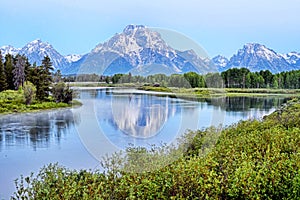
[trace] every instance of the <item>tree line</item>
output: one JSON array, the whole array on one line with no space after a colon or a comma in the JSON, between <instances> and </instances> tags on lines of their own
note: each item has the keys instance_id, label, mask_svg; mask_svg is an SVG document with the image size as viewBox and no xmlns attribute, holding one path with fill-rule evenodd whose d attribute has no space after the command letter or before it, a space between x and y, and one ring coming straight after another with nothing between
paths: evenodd
<instances>
[{"instance_id":1,"label":"tree line","mask_svg":"<svg viewBox=\"0 0 300 200\"><path fill-rule=\"evenodd\" d=\"M72 99L72 90L62 82L60 71L53 73L54 67L53 69L52 63L49 57L45 56L40 66L37 66L35 62L32 66L27 57L19 54L15 56L10 54L6 54L3 60L2 54L0 50L0 92L7 90L16 90L23 89L27 105L32 101L33 96L40 101L47 101L50 94L53 96L56 102L62 102L69 103ZM52 83L56 82L56 84Z\"/></svg>"},{"instance_id":2,"label":"tree line","mask_svg":"<svg viewBox=\"0 0 300 200\"><path fill-rule=\"evenodd\" d=\"M274 74L273 74L268 70L262 70L259 72L251 72L245 68L236 69L238 68L234 68L228 70L221 73L222 78L226 87L229 88L264 88L287 89L298 89L300 86L300 70L296 70Z\"/></svg>"},{"instance_id":3,"label":"tree line","mask_svg":"<svg viewBox=\"0 0 300 200\"><path fill-rule=\"evenodd\" d=\"M300 88L300 70L295 70L274 74L267 70L262 70L258 72L252 72L246 68L232 68L220 73L209 73L204 75L193 72L189 72L182 74L173 74L169 76L162 74L158 74L145 76L128 74L116 74L111 76L107 76L94 74L83 74L64 77L64 80L68 82L75 82L73 81L81 82L85 81L104 82L114 84L121 83L138 83L151 84L169 87L189 87L196 88L194 87L205 88L263 88L286 89L296 89Z\"/></svg>"}]
</instances>

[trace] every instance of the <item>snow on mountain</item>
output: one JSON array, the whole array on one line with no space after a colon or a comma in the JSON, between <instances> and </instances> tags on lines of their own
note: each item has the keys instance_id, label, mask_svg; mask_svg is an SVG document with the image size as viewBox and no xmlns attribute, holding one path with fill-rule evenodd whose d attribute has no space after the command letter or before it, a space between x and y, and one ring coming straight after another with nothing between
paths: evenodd
<instances>
[{"instance_id":1,"label":"snow on mountain","mask_svg":"<svg viewBox=\"0 0 300 200\"><path fill-rule=\"evenodd\" d=\"M229 61L226 57L219 55L217 56L213 58L212 57L212 62L215 64L218 69L221 69L226 67Z\"/></svg>"},{"instance_id":2,"label":"snow on mountain","mask_svg":"<svg viewBox=\"0 0 300 200\"><path fill-rule=\"evenodd\" d=\"M16 48L10 45L6 45L8 46L4 46L0 47L0 50L3 56L7 55L5 54L17 55L20 50L19 48Z\"/></svg>"},{"instance_id":3,"label":"snow on mountain","mask_svg":"<svg viewBox=\"0 0 300 200\"><path fill-rule=\"evenodd\" d=\"M174 73L184 73L190 71L194 71L200 73L205 73L218 70L223 71L232 68L238 68L245 67L252 71L268 70L274 73L283 71L300 70L300 53L294 52L284 54L280 54L265 46L257 43L250 43L246 44L234 55L229 59L223 56L217 56L209 60L200 58L193 50L179 51L169 46L163 39L159 33L148 28L142 25L129 25L124 28L123 32L116 34L106 42L97 45L90 53L83 55L71 55L63 56L48 43L38 39L29 43L22 48L16 48L10 45L0 47L1 52L4 57L8 53L13 55L24 54L32 64L35 63L39 66L45 55L49 56L55 69L60 69L63 74L92 73L111 75L117 73L128 73L144 75L159 73L171 74Z\"/></svg>"},{"instance_id":4,"label":"snow on mountain","mask_svg":"<svg viewBox=\"0 0 300 200\"><path fill-rule=\"evenodd\" d=\"M45 56L49 57L52 63L54 68L57 69L62 68L69 65L69 63L67 59L54 49L52 45L46 42L42 42L42 41L38 39L29 43L22 48L19 52L19 54L23 55L23 54L27 57L28 57L30 63L36 63L37 65L41 65L41 63Z\"/></svg>"},{"instance_id":5,"label":"snow on mountain","mask_svg":"<svg viewBox=\"0 0 300 200\"><path fill-rule=\"evenodd\" d=\"M294 66L298 66L299 68L300 64L300 53L294 52L289 52L291 53L283 54L282 55L288 63Z\"/></svg>"},{"instance_id":6,"label":"snow on mountain","mask_svg":"<svg viewBox=\"0 0 300 200\"><path fill-rule=\"evenodd\" d=\"M121 33L115 34L112 38L105 42L97 45L88 55L77 62L64 72L69 73L90 73L105 74L109 75L117 73L126 73L130 72L134 74L146 75L156 73L165 73L169 74L174 73L182 73L190 71L202 72L208 68L208 65L204 62L193 52L186 53L178 51L172 48L164 41L159 33L148 28L142 25L128 25Z\"/></svg>"},{"instance_id":7,"label":"snow on mountain","mask_svg":"<svg viewBox=\"0 0 300 200\"><path fill-rule=\"evenodd\" d=\"M230 68L234 68L236 67L238 68L245 67L252 71L268 70L274 73L277 73L283 71L288 71L294 69L294 67L290 65L290 63L281 55L263 45L255 43L249 43L243 46L243 48L238 50L237 54L233 55L228 62L225 67L219 68L220 71L224 71Z\"/></svg>"},{"instance_id":8,"label":"snow on mountain","mask_svg":"<svg viewBox=\"0 0 300 200\"><path fill-rule=\"evenodd\" d=\"M62 68L68 67L70 64L69 60L67 59L54 49L52 45L46 42L42 42L39 38L27 44L22 48L16 48L12 46L8 45L9 46L4 46L0 48L2 55L10 54L15 55L19 54L24 55L26 56L31 64L36 63L37 65L41 65L41 63L45 56L48 56L53 64L53 66L56 70ZM73 56L72 59L76 60L76 56ZM77 61L80 58L78 57Z\"/></svg>"},{"instance_id":9,"label":"snow on mountain","mask_svg":"<svg viewBox=\"0 0 300 200\"><path fill-rule=\"evenodd\" d=\"M65 55L65 59L70 63L75 62L82 58L82 55L74 54L70 54L66 56Z\"/></svg>"}]
</instances>

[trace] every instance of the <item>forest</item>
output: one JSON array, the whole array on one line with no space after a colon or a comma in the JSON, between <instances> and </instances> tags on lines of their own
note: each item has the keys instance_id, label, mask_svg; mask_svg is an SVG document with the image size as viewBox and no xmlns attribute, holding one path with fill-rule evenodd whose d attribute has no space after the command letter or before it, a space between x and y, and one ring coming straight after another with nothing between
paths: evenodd
<instances>
[{"instance_id":1,"label":"forest","mask_svg":"<svg viewBox=\"0 0 300 200\"><path fill-rule=\"evenodd\" d=\"M17 55L15 56L7 54L3 60L1 52L0 53L0 113L20 112L34 110L46 109L60 107L67 107L73 98L73 91L63 81L59 71L53 73L53 69L51 61L49 57L45 56L40 66L36 66L36 64L31 65L26 57L22 55Z\"/></svg>"},{"instance_id":2,"label":"forest","mask_svg":"<svg viewBox=\"0 0 300 200\"><path fill-rule=\"evenodd\" d=\"M63 79L68 82L82 82L86 81L103 82L115 84L128 83L139 83L158 84L165 87L206 88L262 88L285 89L300 89L300 70L289 71L273 74L268 70L262 70L259 72L252 72L245 68L234 68L220 73L210 73L203 75L198 74L194 72L189 72L182 74L173 74L169 76L163 74L159 74L144 76L128 74L117 74L110 76L106 76L94 74L85 74L73 76L67 76Z\"/></svg>"}]
</instances>

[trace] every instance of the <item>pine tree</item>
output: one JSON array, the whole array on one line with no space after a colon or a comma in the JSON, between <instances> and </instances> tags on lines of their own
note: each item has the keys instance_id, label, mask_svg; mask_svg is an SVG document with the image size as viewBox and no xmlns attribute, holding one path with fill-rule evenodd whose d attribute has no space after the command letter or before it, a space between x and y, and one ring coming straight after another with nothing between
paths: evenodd
<instances>
[{"instance_id":1,"label":"pine tree","mask_svg":"<svg viewBox=\"0 0 300 200\"><path fill-rule=\"evenodd\" d=\"M30 62L29 62L27 57L24 55L22 55L22 56L25 61L25 66L24 70L25 76L25 81L28 81L30 78L30 70L31 66Z\"/></svg>"},{"instance_id":2,"label":"pine tree","mask_svg":"<svg viewBox=\"0 0 300 200\"><path fill-rule=\"evenodd\" d=\"M15 89L18 90L21 85L23 87L25 79L25 67L26 63L24 57L20 56L22 55L17 55L16 58L16 63L15 67L13 71L13 78Z\"/></svg>"},{"instance_id":3,"label":"pine tree","mask_svg":"<svg viewBox=\"0 0 300 200\"><path fill-rule=\"evenodd\" d=\"M35 81L31 81L34 83L36 82L35 87L36 85L37 91L37 98L40 100L45 100L49 95L50 91L50 87L52 83L52 76L51 71L53 70L52 63L50 60L50 59L47 55L43 60L41 66L37 68L36 73Z\"/></svg>"},{"instance_id":4,"label":"pine tree","mask_svg":"<svg viewBox=\"0 0 300 200\"><path fill-rule=\"evenodd\" d=\"M0 50L0 92L6 90L8 86L7 83L6 76L3 63L2 58L2 54Z\"/></svg>"},{"instance_id":5,"label":"pine tree","mask_svg":"<svg viewBox=\"0 0 300 200\"><path fill-rule=\"evenodd\" d=\"M14 64L14 58L11 54L7 54L5 57L4 69L5 69L6 78L8 86L7 89L9 89L14 90L15 88L13 78L13 71L15 67Z\"/></svg>"}]
</instances>

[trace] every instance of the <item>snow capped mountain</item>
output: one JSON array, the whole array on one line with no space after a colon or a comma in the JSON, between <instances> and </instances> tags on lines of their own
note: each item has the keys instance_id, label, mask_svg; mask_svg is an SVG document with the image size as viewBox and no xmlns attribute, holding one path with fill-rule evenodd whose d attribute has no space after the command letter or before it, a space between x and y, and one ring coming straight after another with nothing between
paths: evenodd
<instances>
[{"instance_id":1,"label":"snow capped mountain","mask_svg":"<svg viewBox=\"0 0 300 200\"><path fill-rule=\"evenodd\" d=\"M142 25L127 25L123 31L123 32L115 35L105 43L98 44L88 55L77 62L67 70L62 72L69 73L93 73L110 75L117 73L126 73L130 72L133 74L147 75L157 73L164 73L168 74L175 73L183 73L189 71L195 71L200 73L208 70L208 65L192 51L186 52L181 52L172 48L164 41L159 33L148 28Z\"/></svg>"},{"instance_id":2,"label":"snow capped mountain","mask_svg":"<svg viewBox=\"0 0 300 200\"><path fill-rule=\"evenodd\" d=\"M53 67L57 70L57 69L64 68L70 65L70 63L68 59L63 56L58 52L54 49L52 45L46 42L42 42L39 38L27 44L22 48L15 48L11 46L4 46L0 48L2 53L2 55L10 54L15 55L19 54L24 55L26 56L31 64L36 63L37 65L41 65L41 63L45 56L48 56L52 62L53 63ZM77 58L73 57L71 57L75 60Z\"/></svg>"},{"instance_id":3,"label":"snow capped mountain","mask_svg":"<svg viewBox=\"0 0 300 200\"><path fill-rule=\"evenodd\" d=\"M2 55L10 54L13 55L17 55L20 50L20 49L14 47L10 45L6 46L4 46L0 47L0 52L1 50Z\"/></svg>"},{"instance_id":4,"label":"snow capped mountain","mask_svg":"<svg viewBox=\"0 0 300 200\"><path fill-rule=\"evenodd\" d=\"M212 61L216 66L218 69L221 69L226 67L229 61L226 57L219 55L215 57L212 59Z\"/></svg>"},{"instance_id":5,"label":"snow capped mountain","mask_svg":"<svg viewBox=\"0 0 300 200\"><path fill-rule=\"evenodd\" d=\"M42 41L38 39L29 43L22 48L19 52L19 54L23 55L23 54L27 57L28 57L30 63L32 63L36 62L37 65L41 65L41 62L45 56L48 56L52 62L53 63L53 67L56 69L62 68L69 65L69 64L68 60L53 48L53 46L46 42L42 42Z\"/></svg>"},{"instance_id":6,"label":"snow capped mountain","mask_svg":"<svg viewBox=\"0 0 300 200\"><path fill-rule=\"evenodd\" d=\"M65 59L70 63L75 62L82 58L82 55L74 54L70 54L66 56L65 55Z\"/></svg>"},{"instance_id":7,"label":"snow capped mountain","mask_svg":"<svg viewBox=\"0 0 300 200\"><path fill-rule=\"evenodd\" d=\"M282 55L288 63L294 66L300 66L300 53L295 52L291 52L287 54L282 54Z\"/></svg>"},{"instance_id":8,"label":"snow capped mountain","mask_svg":"<svg viewBox=\"0 0 300 200\"><path fill-rule=\"evenodd\" d=\"M277 73L283 71L288 71L294 69L294 67L290 65L290 63L281 55L263 45L255 43L249 43L243 46L243 48L238 50L237 54L233 55L225 66L221 66L216 62L216 65L218 65L220 71L224 71L230 68L239 68L243 67L247 68L251 71L269 70L270 71L274 73ZM216 61L214 60L218 61L218 59L213 60Z\"/></svg>"},{"instance_id":9,"label":"snow capped mountain","mask_svg":"<svg viewBox=\"0 0 300 200\"><path fill-rule=\"evenodd\" d=\"M16 48L11 45L0 47L3 57L8 53L13 55L24 54L32 64L35 63L39 66L45 55L49 56L56 70L60 69L63 74L73 74L92 73L108 75L119 73L131 73L137 75L145 75L161 73L167 74L180 73L192 71L203 73L221 71L221 72L231 68L238 68L245 67L252 71L268 70L274 73L300 69L300 53L294 52L284 54L280 54L265 46L257 43L250 43L246 44L234 55L229 59L220 55L215 57L210 60L207 58L201 58L192 50L179 51L168 45L163 39L159 33L142 25L127 25L121 33L116 34L106 42L98 44L90 53L83 55L72 54L65 56L61 55L51 44L42 41L38 39L29 43L22 48Z\"/></svg>"}]
</instances>

